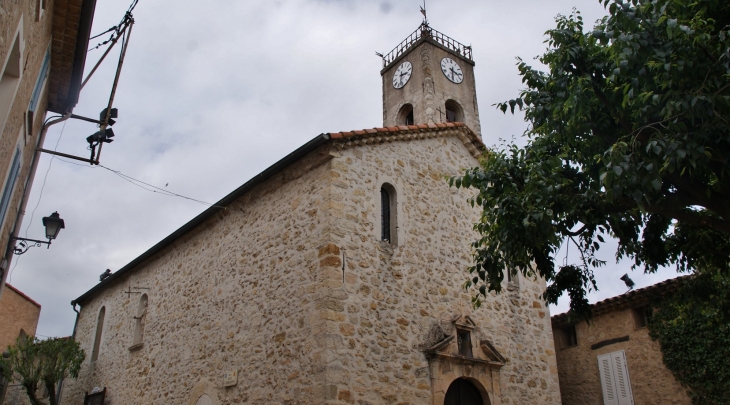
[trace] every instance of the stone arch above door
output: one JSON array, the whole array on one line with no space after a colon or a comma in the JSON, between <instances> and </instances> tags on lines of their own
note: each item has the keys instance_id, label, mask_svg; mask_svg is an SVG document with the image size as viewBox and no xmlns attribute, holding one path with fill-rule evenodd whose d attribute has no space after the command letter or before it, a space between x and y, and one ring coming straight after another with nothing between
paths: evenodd
<instances>
[{"instance_id":1,"label":"stone arch above door","mask_svg":"<svg viewBox=\"0 0 730 405\"><path fill-rule=\"evenodd\" d=\"M479 381L468 378L456 378L448 387L443 404L446 405L490 405L489 395Z\"/></svg>"},{"instance_id":2,"label":"stone arch above door","mask_svg":"<svg viewBox=\"0 0 730 405\"><path fill-rule=\"evenodd\" d=\"M462 379L471 383L479 391L483 404L501 403L500 396L500 369L507 361L499 352L490 340L490 336L484 334L470 316L459 315L442 322L434 323L426 338L424 353L429 364L431 380L432 400L432 405L444 405L449 388L454 381Z\"/></svg>"}]
</instances>

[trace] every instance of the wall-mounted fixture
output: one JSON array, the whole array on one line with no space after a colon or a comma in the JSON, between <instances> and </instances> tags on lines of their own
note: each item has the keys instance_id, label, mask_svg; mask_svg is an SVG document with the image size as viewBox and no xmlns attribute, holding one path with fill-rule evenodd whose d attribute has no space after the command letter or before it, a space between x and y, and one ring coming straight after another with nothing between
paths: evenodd
<instances>
[{"instance_id":1,"label":"wall-mounted fixture","mask_svg":"<svg viewBox=\"0 0 730 405\"><path fill-rule=\"evenodd\" d=\"M43 244L47 244L49 249L52 241L57 237L60 230L65 228L64 220L60 218L58 212L55 212L47 217L42 217L42 222L46 230L46 237L49 241L43 241L12 236L11 235L10 242L20 241L19 245L13 247L13 252L17 255L22 255L31 247L35 246L39 247Z\"/></svg>"}]
</instances>

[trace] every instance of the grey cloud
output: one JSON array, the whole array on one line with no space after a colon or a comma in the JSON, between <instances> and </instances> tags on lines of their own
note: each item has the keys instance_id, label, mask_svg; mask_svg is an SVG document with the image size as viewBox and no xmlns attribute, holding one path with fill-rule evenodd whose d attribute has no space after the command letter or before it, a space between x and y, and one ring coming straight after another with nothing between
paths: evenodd
<instances>
[{"instance_id":1,"label":"grey cloud","mask_svg":"<svg viewBox=\"0 0 730 405\"><path fill-rule=\"evenodd\" d=\"M382 125L380 62L373 50L390 50L421 24L420 1L388 2L393 7L385 14L380 0L333 2L290 0L273 7L269 0L218 0L214 8L209 2L164 0L140 3L135 12L136 22L114 106L119 108L115 142L104 146L101 162L105 166L154 185L199 200L213 203L318 133L375 127ZM28 206L30 210L41 199L33 221L28 214L22 228L33 239L43 234L40 218L58 210L67 225L50 249L32 249L17 260L11 282L43 305L38 333L44 335L70 335L75 320L69 302L97 283L99 274L108 268L117 270L205 209L206 205L145 190L102 168L74 165L55 158L40 199L41 183L51 158L42 157ZM529 58L544 51L543 32L553 25L553 15L570 12L573 4L567 0L511 1L453 0L449 2L429 2L429 19L435 28L473 47L482 127L487 146L525 131L521 115L503 115L490 104L514 97L522 86L514 64L514 56ZM106 104L115 64L110 57L83 90L76 114L94 117ZM97 130L93 124L70 121L51 128L45 145L52 148L62 134L57 150L87 157L85 137ZM99 33L118 21L128 6L125 2L99 2L92 32ZM595 300L624 292L620 279L628 265L598 281L601 291L590 296ZM586 21L596 20L604 11L597 0L580 6ZM635 273L631 275L640 287L656 279ZM89 69L104 50L89 52Z\"/></svg>"}]
</instances>

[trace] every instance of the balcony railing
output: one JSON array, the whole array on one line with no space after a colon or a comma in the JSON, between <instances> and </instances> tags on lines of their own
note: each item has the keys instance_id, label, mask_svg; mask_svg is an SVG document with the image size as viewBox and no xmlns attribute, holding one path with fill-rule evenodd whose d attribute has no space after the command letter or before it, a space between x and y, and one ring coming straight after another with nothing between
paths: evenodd
<instances>
[{"instance_id":1,"label":"balcony railing","mask_svg":"<svg viewBox=\"0 0 730 405\"><path fill-rule=\"evenodd\" d=\"M427 23L422 23L420 27L411 34L390 52L382 57L383 61L383 67L387 66L403 54L420 40L425 37L429 38L435 42L453 51L467 59L472 60L472 47L464 45L442 33L432 28Z\"/></svg>"}]
</instances>

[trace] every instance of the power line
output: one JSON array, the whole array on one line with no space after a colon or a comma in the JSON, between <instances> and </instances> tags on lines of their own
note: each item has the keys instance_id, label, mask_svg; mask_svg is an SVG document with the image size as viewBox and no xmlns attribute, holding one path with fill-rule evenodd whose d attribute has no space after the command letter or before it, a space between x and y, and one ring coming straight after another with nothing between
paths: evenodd
<instances>
[{"instance_id":1,"label":"power line","mask_svg":"<svg viewBox=\"0 0 730 405\"><path fill-rule=\"evenodd\" d=\"M117 175L123 179L145 190L169 196L177 197L192 201L209 206L213 206L226 209L226 207L220 206L215 206L214 204L192 198L169 191L161 188L126 175L118 171L112 169L102 165L98 165L101 167ZM151 187L152 189L147 188L143 186Z\"/></svg>"},{"instance_id":2,"label":"power line","mask_svg":"<svg viewBox=\"0 0 730 405\"><path fill-rule=\"evenodd\" d=\"M143 189L143 190L160 194L167 196L176 197L206 205L226 209L228 208L221 206L215 206L214 204L203 201L172 192L137 179L127 175L121 172L102 165L94 166L79 164L64 159L58 158L59 161L66 163L93 169L100 167L113 173L131 184Z\"/></svg>"},{"instance_id":3,"label":"power line","mask_svg":"<svg viewBox=\"0 0 730 405\"><path fill-rule=\"evenodd\" d=\"M29 227L31 226L34 215L37 209L40 204L43 194L44 186L45 188L47 178L52 166L53 160L57 157L54 155L49 162L49 165L46 172L40 192L37 203L33 210L27 227L25 231L25 237L27 238ZM56 151L64 132L67 120L62 123L63 125L61 131L53 151Z\"/></svg>"},{"instance_id":4,"label":"power line","mask_svg":"<svg viewBox=\"0 0 730 405\"><path fill-rule=\"evenodd\" d=\"M115 40L115 38L119 36L123 26L130 20L132 19L132 12L137 5L139 0L133 0L124 16L120 22L116 25L111 27L105 31L101 33L94 36L90 37L90 40L100 37L107 33L112 32L112 33L108 39L87 50L87 52L97 49Z\"/></svg>"},{"instance_id":5,"label":"power line","mask_svg":"<svg viewBox=\"0 0 730 405\"><path fill-rule=\"evenodd\" d=\"M52 163L56 156L54 155L51 159L48 166L40 192L37 203L32 212L27 226L25 232L25 239L28 235L28 231L30 227L33 222L33 218L36 211L40 204L43 195L43 191L45 186L48 175L51 169ZM59 137L54 148L54 152L57 149L64 132L67 121L64 121ZM13 267L10 271L8 275L8 281L12 281L11 277L20 260L20 256L16 258L15 263ZM50 119L54 117L49 117L46 122Z\"/></svg>"}]
</instances>

